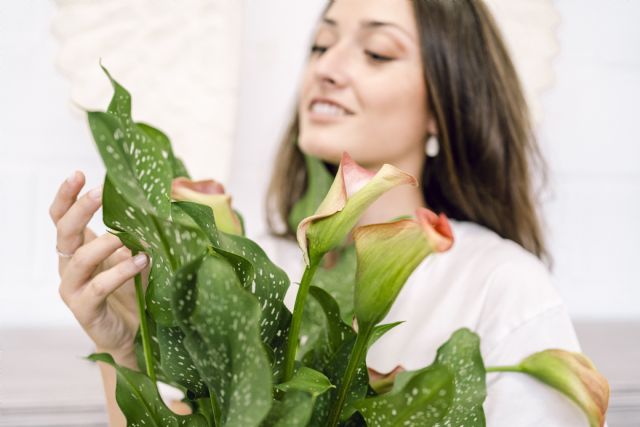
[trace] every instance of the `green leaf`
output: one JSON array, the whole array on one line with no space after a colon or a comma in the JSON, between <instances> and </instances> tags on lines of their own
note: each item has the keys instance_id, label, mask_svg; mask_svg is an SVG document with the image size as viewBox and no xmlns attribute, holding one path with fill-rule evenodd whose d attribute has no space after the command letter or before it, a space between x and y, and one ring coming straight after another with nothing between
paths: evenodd
<instances>
[{"instance_id":1,"label":"green leaf","mask_svg":"<svg viewBox=\"0 0 640 427\"><path fill-rule=\"evenodd\" d=\"M123 193L114 185L109 174L105 179L103 190L103 198L105 202L103 208L103 222L110 228L119 232L127 232L127 243L134 243L136 247L143 247L145 252L149 253L151 257L151 262L149 282L146 294L147 309L157 323L166 326L177 326L171 310L169 297L172 277L177 268L191 261L200 255L206 250L208 243L206 236L197 226L190 226L180 221L171 221L163 220L140 208L129 200L125 199ZM172 217L180 217L179 207L174 207L172 204Z\"/></svg>"},{"instance_id":2,"label":"green leaf","mask_svg":"<svg viewBox=\"0 0 640 427\"><path fill-rule=\"evenodd\" d=\"M279 384L275 387L284 392L284 396L278 401L275 401L273 406L262 426L266 427L278 426L283 427L300 427L307 426L310 420L313 409L313 404L316 398L334 387L326 376L320 372L303 366L295 372L293 378L285 383Z\"/></svg>"},{"instance_id":3,"label":"green leaf","mask_svg":"<svg viewBox=\"0 0 640 427\"><path fill-rule=\"evenodd\" d=\"M335 300L329 293L322 289L312 285L309 289L309 293L320 306L325 317L322 322L320 328L325 338L326 347L321 344L314 346L314 348L324 353L327 361L334 356L342 344L347 340L352 338L356 335L352 327L345 323L340 315L340 308Z\"/></svg>"},{"instance_id":4,"label":"green leaf","mask_svg":"<svg viewBox=\"0 0 640 427\"><path fill-rule=\"evenodd\" d=\"M184 344L201 376L213 394L220 411L220 422L215 425L245 427L258 426L271 407L272 386L269 362L261 342L259 333L260 307L255 297L242 288L232 267L226 259L214 253L210 253L186 265L176 273L171 298L172 306L179 324L185 335Z\"/></svg>"},{"instance_id":5,"label":"green leaf","mask_svg":"<svg viewBox=\"0 0 640 427\"><path fill-rule=\"evenodd\" d=\"M446 426L485 427L485 420L482 404L486 396L485 371L480 352L478 336L466 328L462 328L453 333L449 340L438 349L434 363L428 367L415 371L406 371L398 374L391 391L380 396L369 398L353 403L347 413L357 410L364 416L369 426L426 426L433 425ZM444 373L450 378L446 382ZM426 386L430 392L423 391ZM392 423L387 422L392 419Z\"/></svg>"},{"instance_id":6,"label":"green leaf","mask_svg":"<svg viewBox=\"0 0 640 427\"><path fill-rule=\"evenodd\" d=\"M262 317L260 323L260 336L264 343L268 345L277 337L286 335L284 328L288 325L289 313L284 303L284 297L289 286L289 279L285 272L271 261L262 249L253 241L245 237L221 232L216 227L212 209L207 206L189 202L179 202L175 204L189 215L207 235L210 243L218 253L226 258L234 269L243 286L257 298L262 311Z\"/></svg>"},{"instance_id":7,"label":"green leaf","mask_svg":"<svg viewBox=\"0 0 640 427\"><path fill-rule=\"evenodd\" d=\"M331 268L319 267L312 281L312 285L323 289L329 293L337 302L339 306L343 321L348 324L351 324L354 313L354 293L356 280L357 260L355 246L353 243L339 249L338 255L338 262Z\"/></svg>"},{"instance_id":8,"label":"green leaf","mask_svg":"<svg viewBox=\"0 0 640 427\"><path fill-rule=\"evenodd\" d=\"M364 417L369 427L425 427L439 425L468 425L464 424L441 424L440 421L450 408L454 390L454 377L446 366L440 365L434 365L415 372L405 373L406 380L400 387L397 383L390 392L380 396L363 399L350 404L343 414L349 416L355 409Z\"/></svg>"},{"instance_id":9,"label":"green leaf","mask_svg":"<svg viewBox=\"0 0 640 427\"><path fill-rule=\"evenodd\" d=\"M134 185L143 192L144 196L154 208L154 213L165 220L170 214L172 167L169 158L169 151L156 140L152 139L140 126L133 122L131 115L131 96L118 82L114 80L106 69L102 67L111 82L114 89L114 93L107 113L89 113L89 122L95 140L98 145L107 169L107 174L111 176L118 188L122 189L127 199L134 201L130 189ZM104 126L97 126L101 120L110 132L104 132ZM108 121L105 116L111 116L115 121ZM130 181L127 186L123 186L123 181Z\"/></svg>"},{"instance_id":10,"label":"green leaf","mask_svg":"<svg viewBox=\"0 0 640 427\"><path fill-rule=\"evenodd\" d=\"M156 377L157 380L174 386L178 388L182 388L179 384L173 383L165 375L160 365L160 352L156 335L156 325L151 316L147 312L146 314L149 331L152 357L154 362ZM138 327L134 341L134 347L138 369L142 372L147 372L146 362L144 354L144 349L142 339L141 328Z\"/></svg>"},{"instance_id":11,"label":"green leaf","mask_svg":"<svg viewBox=\"0 0 640 427\"><path fill-rule=\"evenodd\" d=\"M326 168L322 161L315 157L304 155L307 174L307 187L304 196L298 200L291 210L288 220L292 230L296 230L300 222L305 218L314 214L327 193L333 182L334 178Z\"/></svg>"},{"instance_id":12,"label":"green leaf","mask_svg":"<svg viewBox=\"0 0 640 427\"><path fill-rule=\"evenodd\" d=\"M314 398L308 393L294 389L285 393L283 399L278 401L273 401L273 406L267 417L261 425L264 427L307 427L312 413Z\"/></svg>"},{"instance_id":13,"label":"green leaf","mask_svg":"<svg viewBox=\"0 0 640 427\"><path fill-rule=\"evenodd\" d=\"M164 157L165 152L170 163L172 174L172 178L182 177L191 178L183 162L174 155L170 140L163 132L145 123L136 123L137 127L142 131L146 133L161 151Z\"/></svg>"},{"instance_id":14,"label":"green leaf","mask_svg":"<svg viewBox=\"0 0 640 427\"><path fill-rule=\"evenodd\" d=\"M117 373L116 398L118 404L125 416L129 426L142 425L157 427L175 427L179 426L192 427L209 427L206 418L198 414L183 416L173 413L162 401L155 385L146 375L117 365L108 353L91 354L87 358L95 362L104 362L114 367Z\"/></svg>"},{"instance_id":15,"label":"green leaf","mask_svg":"<svg viewBox=\"0 0 640 427\"><path fill-rule=\"evenodd\" d=\"M404 323L404 321L398 321L392 323L374 326L372 334L368 343L367 350L380 338L386 333L400 324Z\"/></svg>"},{"instance_id":16,"label":"green leaf","mask_svg":"<svg viewBox=\"0 0 640 427\"><path fill-rule=\"evenodd\" d=\"M185 336L182 330L178 327L169 327L157 325L157 334L158 346L161 356L161 367L162 371L171 384L178 384L183 388L188 390L189 398L194 399L204 397L208 397L209 392L188 352L184 347L183 341Z\"/></svg>"},{"instance_id":17,"label":"green leaf","mask_svg":"<svg viewBox=\"0 0 640 427\"><path fill-rule=\"evenodd\" d=\"M441 364L449 368L455 378L455 393L451 409L443 421L444 425L462 425L472 427L485 427L485 418L482 405L486 396L486 372L480 351L480 337L465 327L453 333L450 339L437 350L436 363Z\"/></svg>"},{"instance_id":18,"label":"green leaf","mask_svg":"<svg viewBox=\"0 0 640 427\"><path fill-rule=\"evenodd\" d=\"M311 356L310 351L317 347L317 342L327 335L328 328L326 314L331 311L338 313L342 322L334 322L334 325L345 324L350 331L353 317L353 300L355 281L356 259L354 245L349 245L339 250L337 264L328 269L321 266L317 270L312 282L312 286L323 290L330 295L334 301L335 308L320 305L316 298L309 298L305 305L300 334L302 338L298 354L302 359L307 354L311 357L321 356L319 352L315 351L315 356ZM323 304L327 304L326 298Z\"/></svg>"},{"instance_id":19,"label":"green leaf","mask_svg":"<svg viewBox=\"0 0 640 427\"><path fill-rule=\"evenodd\" d=\"M338 391L341 386L356 339L355 334L347 338L336 352L330 359L322 371L328 378L330 382L337 387L317 398L310 426L319 427L325 427L329 414L329 410L335 402L338 396ZM365 397L368 389L368 383L369 379L366 364L364 358L356 370L355 376L347 393L345 401L345 407L351 403Z\"/></svg>"},{"instance_id":20,"label":"green leaf","mask_svg":"<svg viewBox=\"0 0 640 427\"><path fill-rule=\"evenodd\" d=\"M291 380L277 385L275 387L283 391L298 390L307 392L315 398L331 388L336 388L330 382L326 376L320 372L303 366L295 372Z\"/></svg>"},{"instance_id":21,"label":"green leaf","mask_svg":"<svg viewBox=\"0 0 640 427\"><path fill-rule=\"evenodd\" d=\"M207 421L209 426L216 426L215 422L215 418L214 411L212 407L212 403L209 397L205 397L207 398L203 398L197 399L194 403L195 408L194 413L200 414L204 416Z\"/></svg>"},{"instance_id":22,"label":"green leaf","mask_svg":"<svg viewBox=\"0 0 640 427\"><path fill-rule=\"evenodd\" d=\"M151 204L140 185L135 172L130 164L129 153L117 139L123 139L120 135L125 133L119 120L110 114L102 112L88 112L88 119L90 128L99 151L107 170L107 175L111 178L122 193L126 195L126 199L148 213L156 213L156 207ZM167 199L166 204L167 211L169 202Z\"/></svg>"}]
</instances>

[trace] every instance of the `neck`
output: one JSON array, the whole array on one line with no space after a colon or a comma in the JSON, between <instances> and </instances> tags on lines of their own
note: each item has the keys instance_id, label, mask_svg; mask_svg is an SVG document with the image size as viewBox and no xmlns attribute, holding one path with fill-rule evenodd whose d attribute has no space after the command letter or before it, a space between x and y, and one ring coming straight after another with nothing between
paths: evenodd
<instances>
[{"instance_id":1,"label":"neck","mask_svg":"<svg viewBox=\"0 0 640 427\"><path fill-rule=\"evenodd\" d=\"M361 216L356 226L362 226L372 224L387 222L398 217L407 215L413 217L415 216L415 212L418 207L425 207L424 199L420 187L401 186L395 188L380 196ZM353 241L350 233L347 242L350 243Z\"/></svg>"},{"instance_id":2,"label":"neck","mask_svg":"<svg viewBox=\"0 0 640 427\"><path fill-rule=\"evenodd\" d=\"M405 161L390 162L395 166L409 173L418 179L419 186L415 187L404 185L393 188L378 198L362 215L356 226L360 226L378 223L384 223L398 217L408 215L413 217L417 208L426 206L422 191L421 184L422 172L424 165L423 156L412 155ZM350 233L347 242L352 243L352 237ZM373 170L379 169L379 166Z\"/></svg>"}]
</instances>

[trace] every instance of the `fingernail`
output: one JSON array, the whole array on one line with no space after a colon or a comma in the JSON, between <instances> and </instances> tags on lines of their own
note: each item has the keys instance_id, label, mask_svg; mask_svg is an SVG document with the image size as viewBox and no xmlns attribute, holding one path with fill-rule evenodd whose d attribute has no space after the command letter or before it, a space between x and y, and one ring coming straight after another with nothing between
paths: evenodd
<instances>
[{"instance_id":1,"label":"fingernail","mask_svg":"<svg viewBox=\"0 0 640 427\"><path fill-rule=\"evenodd\" d=\"M142 253L138 254L133 258L133 260L134 264L139 267L143 267L147 264L148 260L146 254Z\"/></svg>"},{"instance_id":2,"label":"fingernail","mask_svg":"<svg viewBox=\"0 0 640 427\"><path fill-rule=\"evenodd\" d=\"M78 175L77 171L75 171L66 179L67 183L72 184L76 183L77 181L77 175Z\"/></svg>"},{"instance_id":3,"label":"fingernail","mask_svg":"<svg viewBox=\"0 0 640 427\"><path fill-rule=\"evenodd\" d=\"M99 186L93 189L89 192L89 196L93 199L98 200L101 198L102 192L102 186Z\"/></svg>"}]
</instances>

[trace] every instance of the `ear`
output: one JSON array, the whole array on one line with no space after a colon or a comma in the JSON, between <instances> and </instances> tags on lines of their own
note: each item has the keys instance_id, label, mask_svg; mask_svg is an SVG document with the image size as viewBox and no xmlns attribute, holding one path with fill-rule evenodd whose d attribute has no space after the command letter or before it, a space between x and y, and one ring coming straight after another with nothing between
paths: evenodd
<instances>
[{"instance_id":1,"label":"ear","mask_svg":"<svg viewBox=\"0 0 640 427\"><path fill-rule=\"evenodd\" d=\"M428 135L438 135L438 129L437 122L434 116L430 114L427 120L427 129Z\"/></svg>"}]
</instances>

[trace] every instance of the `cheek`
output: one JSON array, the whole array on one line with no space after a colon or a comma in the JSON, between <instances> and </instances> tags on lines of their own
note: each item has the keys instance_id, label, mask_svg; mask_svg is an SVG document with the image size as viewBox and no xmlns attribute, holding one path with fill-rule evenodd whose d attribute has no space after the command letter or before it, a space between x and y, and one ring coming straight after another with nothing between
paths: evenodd
<instances>
[{"instance_id":1,"label":"cheek","mask_svg":"<svg viewBox=\"0 0 640 427\"><path fill-rule=\"evenodd\" d=\"M375 73L358 72L358 77L348 89L358 101L359 112L340 125L320 126L308 123L305 119L306 104L308 91L313 89L313 83L306 73L303 78L298 107L300 122L299 146L304 153L315 156L332 163L338 164L343 151L347 151L357 162L366 165L379 165L383 163L396 161L404 156L415 155L416 150L422 150L426 133L426 90L420 68L416 71L414 66L387 72L379 71Z\"/></svg>"},{"instance_id":2,"label":"cheek","mask_svg":"<svg viewBox=\"0 0 640 427\"><path fill-rule=\"evenodd\" d=\"M363 129L372 145L376 145L376 149L391 157L415 149L416 144L422 144L426 134L427 113L426 104L426 88L421 74L416 72L398 73L383 81L371 81L368 89L363 91L362 102L365 107L363 117Z\"/></svg>"}]
</instances>

